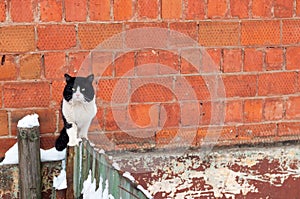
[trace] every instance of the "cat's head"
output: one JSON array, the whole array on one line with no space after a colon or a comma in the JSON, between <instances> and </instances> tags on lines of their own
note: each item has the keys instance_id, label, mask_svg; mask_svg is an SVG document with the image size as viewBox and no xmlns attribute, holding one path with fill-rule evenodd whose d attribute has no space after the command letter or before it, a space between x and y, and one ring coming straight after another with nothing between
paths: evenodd
<instances>
[{"instance_id":1,"label":"cat's head","mask_svg":"<svg viewBox=\"0 0 300 199\"><path fill-rule=\"evenodd\" d=\"M67 74L65 74L66 85L63 92L63 96L65 100L69 102L69 101L81 103L87 103L91 102L94 98L95 94L94 89L92 83L94 79L94 75L93 74L86 77L73 77Z\"/></svg>"}]
</instances>

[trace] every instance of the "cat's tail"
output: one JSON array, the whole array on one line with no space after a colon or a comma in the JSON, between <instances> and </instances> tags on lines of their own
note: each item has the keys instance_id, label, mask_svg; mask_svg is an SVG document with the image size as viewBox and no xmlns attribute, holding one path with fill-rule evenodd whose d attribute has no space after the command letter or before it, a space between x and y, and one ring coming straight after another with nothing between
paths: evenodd
<instances>
[{"instance_id":1,"label":"cat's tail","mask_svg":"<svg viewBox=\"0 0 300 199\"><path fill-rule=\"evenodd\" d=\"M66 131L66 128L65 127L61 130L60 135L56 140L55 145L56 150L61 151L65 149L66 147L67 149L67 145L69 141L69 137Z\"/></svg>"}]
</instances>

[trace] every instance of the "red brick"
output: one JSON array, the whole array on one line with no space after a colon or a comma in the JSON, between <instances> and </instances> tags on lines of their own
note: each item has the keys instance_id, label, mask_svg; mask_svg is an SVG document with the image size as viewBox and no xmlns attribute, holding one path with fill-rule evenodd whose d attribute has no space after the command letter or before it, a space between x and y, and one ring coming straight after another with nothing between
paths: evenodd
<instances>
[{"instance_id":1,"label":"red brick","mask_svg":"<svg viewBox=\"0 0 300 199\"><path fill-rule=\"evenodd\" d=\"M249 11L248 10L250 2L250 0L231 0L230 3L231 12L231 16L241 18L247 18L249 17L248 14Z\"/></svg>"},{"instance_id":2,"label":"red brick","mask_svg":"<svg viewBox=\"0 0 300 199\"><path fill-rule=\"evenodd\" d=\"M282 43L285 44L298 44L300 41L300 20L283 20L282 23L283 23L282 28Z\"/></svg>"},{"instance_id":3,"label":"red brick","mask_svg":"<svg viewBox=\"0 0 300 199\"><path fill-rule=\"evenodd\" d=\"M257 76L255 75L232 75L228 76L223 76L222 78L224 85L227 97L253 97L256 95L257 91Z\"/></svg>"},{"instance_id":4,"label":"red brick","mask_svg":"<svg viewBox=\"0 0 300 199\"><path fill-rule=\"evenodd\" d=\"M267 98L264 103L264 109L263 111L264 119L268 121L277 120L279 120L283 118L284 110L284 103L282 99L278 98L271 98L269 99Z\"/></svg>"},{"instance_id":5,"label":"red brick","mask_svg":"<svg viewBox=\"0 0 300 199\"><path fill-rule=\"evenodd\" d=\"M53 148L55 146L55 142L57 138L56 136L52 135L42 135L40 139L40 147L45 150L47 150Z\"/></svg>"},{"instance_id":6,"label":"red brick","mask_svg":"<svg viewBox=\"0 0 300 199\"><path fill-rule=\"evenodd\" d=\"M143 130L149 128L156 128L158 127L159 117L159 107L158 105L148 104L137 104L133 105L129 105L128 108L130 110L128 110L131 121L135 123L139 130Z\"/></svg>"},{"instance_id":7,"label":"red brick","mask_svg":"<svg viewBox=\"0 0 300 199\"><path fill-rule=\"evenodd\" d=\"M225 0L208 0L207 3L207 14L208 18L224 18L226 16L227 12L227 1Z\"/></svg>"},{"instance_id":8,"label":"red brick","mask_svg":"<svg viewBox=\"0 0 300 199\"><path fill-rule=\"evenodd\" d=\"M60 79L60 80L64 79L64 74L68 72L68 69L66 65L66 57L65 53L61 52L50 52L44 54L44 63L45 77L52 80L55 79Z\"/></svg>"},{"instance_id":9,"label":"red brick","mask_svg":"<svg viewBox=\"0 0 300 199\"><path fill-rule=\"evenodd\" d=\"M56 80L51 83L51 105L57 108L60 108L61 107L61 103L63 96L63 92L65 85L65 81L63 80Z\"/></svg>"},{"instance_id":10,"label":"red brick","mask_svg":"<svg viewBox=\"0 0 300 199\"><path fill-rule=\"evenodd\" d=\"M136 75L139 76L158 75L158 67L157 63L159 62L158 57L159 55L157 51L153 50L145 50L137 52L136 57ZM147 64L150 64L146 67L140 67Z\"/></svg>"},{"instance_id":11,"label":"red brick","mask_svg":"<svg viewBox=\"0 0 300 199\"><path fill-rule=\"evenodd\" d=\"M85 0L65 0L65 13L66 21L86 21L87 15L87 1Z\"/></svg>"},{"instance_id":12,"label":"red brick","mask_svg":"<svg viewBox=\"0 0 300 199\"><path fill-rule=\"evenodd\" d=\"M155 142L155 137L153 132L150 132L144 131L142 132L137 132L139 133L132 132L128 133L124 132L115 132L113 135L116 146L117 147L120 149L125 149L127 148L122 148L128 144L133 144L132 146L128 145L130 148L134 149L138 149L143 145L146 143L153 144L154 146ZM133 147L138 147L136 148L131 148ZM137 146L134 146L135 145Z\"/></svg>"},{"instance_id":13,"label":"red brick","mask_svg":"<svg viewBox=\"0 0 300 199\"><path fill-rule=\"evenodd\" d=\"M20 77L23 79L40 79L41 77L41 63L42 63L40 54L27 54L20 57Z\"/></svg>"},{"instance_id":14,"label":"red brick","mask_svg":"<svg viewBox=\"0 0 300 199\"><path fill-rule=\"evenodd\" d=\"M281 72L279 73L270 73L262 74L258 76L258 95L262 96L271 95L277 95L292 94L296 92L297 88L296 84L297 80L297 74L292 72Z\"/></svg>"},{"instance_id":15,"label":"red brick","mask_svg":"<svg viewBox=\"0 0 300 199\"><path fill-rule=\"evenodd\" d=\"M210 92L208 89L207 84L212 83L210 77L206 77L207 83L205 80L202 76L186 76L182 82L177 80L176 84L175 85L175 91L176 97L180 99L199 100L207 100L211 99ZM198 99L194 99L195 96Z\"/></svg>"},{"instance_id":16,"label":"red brick","mask_svg":"<svg viewBox=\"0 0 300 199\"><path fill-rule=\"evenodd\" d=\"M179 127L181 115L180 106L178 103L164 103L162 104L161 105L160 115L159 120L159 126L163 128L175 127Z\"/></svg>"},{"instance_id":17,"label":"red brick","mask_svg":"<svg viewBox=\"0 0 300 199\"><path fill-rule=\"evenodd\" d=\"M227 22L211 21L207 21L205 22L200 22L199 27L199 41L200 45L207 46L234 46L239 45L239 30L240 26L238 22Z\"/></svg>"},{"instance_id":18,"label":"red brick","mask_svg":"<svg viewBox=\"0 0 300 199\"><path fill-rule=\"evenodd\" d=\"M197 143L197 129L190 129L186 128L176 129L169 128L171 129L161 129L163 130L157 132L155 137L156 145L157 148L169 148L188 147L195 147Z\"/></svg>"},{"instance_id":19,"label":"red brick","mask_svg":"<svg viewBox=\"0 0 300 199\"><path fill-rule=\"evenodd\" d=\"M106 151L111 151L115 149L115 144L113 140L113 134L111 133L90 133L88 136L89 140L94 144L95 144L97 148L102 149Z\"/></svg>"},{"instance_id":20,"label":"red brick","mask_svg":"<svg viewBox=\"0 0 300 199\"><path fill-rule=\"evenodd\" d=\"M109 103L113 101L116 103L120 103L122 102L124 103L128 101L128 93L127 95L128 90L129 80L124 78L124 79L115 78L113 79L100 79L98 83L97 90L97 95L98 99L104 103ZM124 94L125 96L122 95ZM112 96L115 95L117 96Z\"/></svg>"},{"instance_id":21,"label":"red brick","mask_svg":"<svg viewBox=\"0 0 300 199\"><path fill-rule=\"evenodd\" d=\"M216 72L220 70L221 66L221 49L205 49L206 53L203 53L202 58L202 65L200 69L200 71L205 73L205 72L209 73L212 72Z\"/></svg>"},{"instance_id":22,"label":"red brick","mask_svg":"<svg viewBox=\"0 0 300 199\"><path fill-rule=\"evenodd\" d=\"M96 47L106 40L121 32L122 32L122 24L116 23L112 24L79 24L78 30L78 34L81 48L84 49L92 49ZM106 43L105 47L114 49L122 47L120 45L122 41L118 40L111 41L110 39L110 43Z\"/></svg>"},{"instance_id":23,"label":"red brick","mask_svg":"<svg viewBox=\"0 0 300 199\"><path fill-rule=\"evenodd\" d=\"M123 106L120 106L116 107L110 107L105 110L104 119L104 127L106 131L126 130L128 130L132 128L132 127L129 126L128 120L129 120L128 116L127 107Z\"/></svg>"},{"instance_id":24,"label":"red brick","mask_svg":"<svg viewBox=\"0 0 300 199\"><path fill-rule=\"evenodd\" d=\"M200 122L201 125L220 125L223 121L224 123L224 119L226 112L226 107L224 103L222 102L217 102L205 101L207 102L203 102L202 107L200 110L201 119Z\"/></svg>"},{"instance_id":25,"label":"red brick","mask_svg":"<svg viewBox=\"0 0 300 199\"><path fill-rule=\"evenodd\" d=\"M178 132L178 129L162 129L162 130L157 132L155 137L156 141L157 147L164 147L164 148L170 144L176 136Z\"/></svg>"},{"instance_id":26,"label":"red brick","mask_svg":"<svg viewBox=\"0 0 300 199\"><path fill-rule=\"evenodd\" d=\"M134 74L135 58L135 54L134 52L130 52L123 55L114 60L115 72L115 76L119 77L120 76L125 76L125 77L129 76L133 76Z\"/></svg>"},{"instance_id":27,"label":"red brick","mask_svg":"<svg viewBox=\"0 0 300 199\"><path fill-rule=\"evenodd\" d=\"M4 61L1 65L0 63L0 80L15 80L17 77L17 67L16 60L15 62L16 57L11 55L0 55L1 60L5 60Z\"/></svg>"},{"instance_id":28,"label":"red brick","mask_svg":"<svg viewBox=\"0 0 300 199\"><path fill-rule=\"evenodd\" d=\"M39 25L37 29L38 34L38 38L37 47L41 50L64 50L69 49L76 46L76 33L75 26L73 25Z\"/></svg>"},{"instance_id":29,"label":"red brick","mask_svg":"<svg viewBox=\"0 0 300 199\"><path fill-rule=\"evenodd\" d=\"M299 64L300 62L300 47L288 47L286 51L286 69L289 70L299 70L300 68Z\"/></svg>"},{"instance_id":30,"label":"red brick","mask_svg":"<svg viewBox=\"0 0 300 199\"><path fill-rule=\"evenodd\" d=\"M162 51L164 50L160 51L159 52L159 58L158 56L160 66L159 67L159 74L164 75L171 74L175 74L179 72L179 59L178 54L173 53L168 51Z\"/></svg>"},{"instance_id":31,"label":"red brick","mask_svg":"<svg viewBox=\"0 0 300 199\"><path fill-rule=\"evenodd\" d=\"M277 133L277 129L276 124L272 123L273 124L264 124L248 125L238 126L238 135L239 139L250 138L254 139L252 138L260 137L264 137L275 136Z\"/></svg>"},{"instance_id":32,"label":"red brick","mask_svg":"<svg viewBox=\"0 0 300 199\"><path fill-rule=\"evenodd\" d=\"M0 151L0 157L4 157L7 150L9 150L17 141L17 139L15 138L1 138L0 141L0 146L1 144Z\"/></svg>"},{"instance_id":33,"label":"red brick","mask_svg":"<svg viewBox=\"0 0 300 199\"><path fill-rule=\"evenodd\" d=\"M200 114L201 110L200 105L198 102L185 102L180 105L181 110L180 111L180 115L181 125L184 126L188 127L189 126L195 126L199 124L201 119L200 116ZM190 115L192 114L193 116Z\"/></svg>"},{"instance_id":34,"label":"red brick","mask_svg":"<svg viewBox=\"0 0 300 199\"><path fill-rule=\"evenodd\" d=\"M5 1L1 1L0 4L0 22L2 22L6 21L6 5Z\"/></svg>"},{"instance_id":35,"label":"red brick","mask_svg":"<svg viewBox=\"0 0 300 199\"><path fill-rule=\"evenodd\" d=\"M293 15L294 3L293 1L279 0L275 0L274 3L274 13L275 17L292 17Z\"/></svg>"},{"instance_id":36,"label":"red brick","mask_svg":"<svg viewBox=\"0 0 300 199\"><path fill-rule=\"evenodd\" d=\"M264 21L244 21L242 22L241 31L241 44L244 45L271 45L280 44L280 21L276 20L268 20Z\"/></svg>"},{"instance_id":37,"label":"red brick","mask_svg":"<svg viewBox=\"0 0 300 199\"><path fill-rule=\"evenodd\" d=\"M36 8L37 2L35 1L28 0L24 0L21 2L18 0L11 0L10 7L10 12L11 18L13 22L32 22L34 17L34 12Z\"/></svg>"},{"instance_id":38,"label":"red brick","mask_svg":"<svg viewBox=\"0 0 300 199\"><path fill-rule=\"evenodd\" d=\"M91 132L96 132L94 131L100 132L104 130L104 109L101 107L97 107L97 112L96 116L92 121L88 131Z\"/></svg>"},{"instance_id":39,"label":"red brick","mask_svg":"<svg viewBox=\"0 0 300 199\"><path fill-rule=\"evenodd\" d=\"M219 141L218 145L222 145L222 142L227 141L225 142L236 139L237 133L236 127L229 126L226 126L222 127L213 127L209 128L203 127L204 128L199 128L197 134L197 141L198 145L204 144L204 145L208 143L205 143L205 136L207 140L210 140Z\"/></svg>"},{"instance_id":40,"label":"red brick","mask_svg":"<svg viewBox=\"0 0 300 199\"><path fill-rule=\"evenodd\" d=\"M248 72L257 71L255 72L262 71L263 67L263 52L254 48L248 48L244 50L244 71Z\"/></svg>"},{"instance_id":41,"label":"red brick","mask_svg":"<svg viewBox=\"0 0 300 199\"><path fill-rule=\"evenodd\" d=\"M283 50L280 48L270 48L266 50L266 69L267 71L272 70L281 70L283 66Z\"/></svg>"},{"instance_id":42,"label":"red brick","mask_svg":"<svg viewBox=\"0 0 300 199\"><path fill-rule=\"evenodd\" d=\"M180 44L180 40L182 40L182 42L189 42L189 40L190 39L191 39L195 42L197 41L197 33L198 35L197 27L197 23L193 22L177 22L173 23L170 23L170 30L172 30L176 31L175 35L172 31L171 33L171 39L174 39L178 41L170 41L178 45ZM181 33L185 34L187 36L183 36L180 34L178 34ZM188 39L185 39L185 37L186 37L190 38Z\"/></svg>"},{"instance_id":43,"label":"red brick","mask_svg":"<svg viewBox=\"0 0 300 199\"><path fill-rule=\"evenodd\" d=\"M132 0L114 0L113 9L114 16L114 20L118 21L121 20L127 20L131 19L133 14L132 7Z\"/></svg>"},{"instance_id":44,"label":"red brick","mask_svg":"<svg viewBox=\"0 0 300 199\"><path fill-rule=\"evenodd\" d=\"M16 110L11 112L11 129L12 135L16 136L17 134L17 124L19 120L26 116L26 115L35 113L39 115L40 131L41 134L52 133L54 133L56 130L56 125L57 121L56 112L54 109L39 109L35 110Z\"/></svg>"},{"instance_id":45,"label":"red brick","mask_svg":"<svg viewBox=\"0 0 300 199\"><path fill-rule=\"evenodd\" d=\"M8 115L7 111L3 110L0 110L0 136L4 136L9 134L9 130L8 125L9 121L8 119Z\"/></svg>"},{"instance_id":46,"label":"red brick","mask_svg":"<svg viewBox=\"0 0 300 199\"><path fill-rule=\"evenodd\" d=\"M126 22L125 25L125 29L128 30L140 28L159 28L168 29L168 25L169 26L167 22ZM164 31L161 33L159 33L163 35L166 32Z\"/></svg>"},{"instance_id":47,"label":"red brick","mask_svg":"<svg viewBox=\"0 0 300 199\"><path fill-rule=\"evenodd\" d=\"M289 97L289 98L286 103L286 119L300 119L300 97L296 96L298 97Z\"/></svg>"},{"instance_id":48,"label":"red brick","mask_svg":"<svg viewBox=\"0 0 300 199\"><path fill-rule=\"evenodd\" d=\"M8 83L4 85L4 107L9 108L16 108L37 107L47 107L49 106L50 98L50 87L48 83L42 82L33 82L31 83Z\"/></svg>"},{"instance_id":49,"label":"red brick","mask_svg":"<svg viewBox=\"0 0 300 199\"><path fill-rule=\"evenodd\" d=\"M40 1L40 17L41 21L45 22L54 21L58 22L62 21L62 10L63 12L62 4L62 0L49 0L45 1Z\"/></svg>"},{"instance_id":50,"label":"red brick","mask_svg":"<svg viewBox=\"0 0 300 199\"><path fill-rule=\"evenodd\" d=\"M271 18L272 16L272 10L273 0L253 0L252 3L252 13L254 18L258 17Z\"/></svg>"},{"instance_id":51,"label":"red brick","mask_svg":"<svg viewBox=\"0 0 300 199\"><path fill-rule=\"evenodd\" d=\"M296 15L299 16L300 14L300 0L296 0Z\"/></svg>"},{"instance_id":52,"label":"red brick","mask_svg":"<svg viewBox=\"0 0 300 199\"><path fill-rule=\"evenodd\" d=\"M205 15L205 1L203 0L184 0L185 9L184 10L184 19L189 20L199 20L204 19Z\"/></svg>"},{"instance_id":53,"label":"red brick","mask_svg":"<svg viewBox=\"0 0 300 199\"><path fill-rule=\"evenodd\" d=\"M199 71L200 64L200 63L199 64L199 65L195 64L195 66L193 62L193 65L188 59L187 61L184 57L180 57L180 73L183 74L191 74L195 73L195 74L199 73L200 69ZM200 58L199 56L199 62L200 62ZM185 57L187 56L185 55L184 55ZM192 57L191 59L193 59Z\"/></svg>"},{"instance_id":54,"label":"red brick","mask_svg":"<svg viewBox=\"0 0 300 199\"><path fill-rule=\"evenodd\" d=\"M282 123L279 123L278 126L278 136L299 136L300 132L300 123L298 122L286 122Z\"/></svg>"},{"instance_id":55,"label":"red brick","mask_svg":"<svg viewBox=\"0 0 300 199\"><path fill-rule=\"evenodd\" d=\"M89 8L90 20L95 21L106 21L111 19L110 10L110 0L90 0L89 3Z\"/></svg>"},{"instance_id":56,"label":"red brick","mask_svg":"<svg viewBox=\"0 0 300 199\"><path fill-rule=\"evenodd\" d=\"M263 105L263 101L259 99L254 99L256 100L245 100L244 105L244 122L258 122L262 121Z\"/></svg>"},{"instance_id":57,"label":"red brick","mask_svg":"<svg viewBox=\"0 0 300 199\"><path fill-rule=\"evenodd\" d=\"M158 1L138 0L140 1L137 1L137 10L138 18L141 19L157 19L158 17Z\"/></svg>"},{"instance_id":58,"label":"red brick","mask_svg":"<svg viewBox=\"0 0 300 199\"><path fill-rule=\"evenodd\" d=\"M34 27L32 26L6 26L8 27L2 26L4 27L0 27L0 52L23 52L34 51L35 49L35 38Z\"/></svg>"},{"instance_id":59,"label":"red brick","mask_svg":"<svg viewBox=\"0 0 300 199\"><path fill-rule=\"evenodd\" d=\"M182 16L182 0L175 0L171 1L167 0L162 0L161 3L161 15L162 19L180 19Z\"/></svg>"},{"instance_id":60,"label":"red brick","mask_svg":"<svg viewBox=\"0 0 300 199\"><path fill-rule=\"evenodd\" d=\"M231 72L240 72L242 67L242 53L240 49L224 49L223 54L223 65L222 70L224 73Z\"/></svg>"},{"instance_id":61,"label":"red brick","mask_svg":"<svg viewBox=\"0 0 300 199\"><path fill-rule=\"evenodd\" d=\"M113 76L114 67L113 64L113 56L112 52L92 52L92 68L93 74L97 77Z\"/></svg>"},{"instance_id":62,"label":"red brick","mask_svg":"<svg viewBox=\"0 0 300 199\"><path fill-rule=\"evenodd\" d=\"M78 52L74 53L70 53L68 57L69 65L68 63L69 72L71 75L76 76L87 76L92 73L91 62L91 57L89 53L90 52Z\"/></svg>"},{"instance_id":63,"label":"red brick","mask_svg":"<svg viewBox=\"0 0 300 199\"><path fill-rule=\"evenodd\" d=\"M238 123L242 122L243 120L243 102L240 100L234 100L232 101L227 101L226 104L226 108L225 123L231 124Z\"/></svg>"}]
</instances>

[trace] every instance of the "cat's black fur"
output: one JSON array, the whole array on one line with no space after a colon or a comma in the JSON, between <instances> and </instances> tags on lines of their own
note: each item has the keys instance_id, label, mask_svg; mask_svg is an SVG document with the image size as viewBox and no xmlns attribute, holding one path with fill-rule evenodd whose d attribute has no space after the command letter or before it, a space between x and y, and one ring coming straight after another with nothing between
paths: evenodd
<instances>
[{"instance_id":1,"label":"cat's black fur","mask_svg":"<svg viewBox=\"0 0 300 199\"><path fill-rule=\"evenodd\" d=\"M66 73L65 75L66 85L63 92L63 98L61 106L62 111L62 115L64 126L60 133L60 135L57 139L55 144L55 148L59 151L64 150L67 146L70 140L68 133L68 129L69 130L76 125L76 130L78 126L78 132L77 137L83 137L87 138L87 131L91 121L95 115L97 111L95 101L95 94L94 89L92 83L94 79L94 75L90 75L87 77L72 77Z\"/></svg>"}]
</instances>

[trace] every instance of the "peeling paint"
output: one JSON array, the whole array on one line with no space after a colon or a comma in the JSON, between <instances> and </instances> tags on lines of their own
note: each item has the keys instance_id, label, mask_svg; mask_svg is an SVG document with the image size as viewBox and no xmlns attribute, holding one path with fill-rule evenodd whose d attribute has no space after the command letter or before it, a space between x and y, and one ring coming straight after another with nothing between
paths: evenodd
<instances>
[{"instance_id":1,"label":"peeling paint","mask_svg":"<svg viewBox=\"0 0 300 199\"><path fill-rule=\"evenodd\" d=\"M132 173L136 180L146 188L156 198L172 198L176 199L185 198L239 198L238 196L270 197L277 192L285 193L286 186L296 186L290 183L299 183L300 179L300 149L299 145L281 145L283 146L261 147L253 147L218 149L213 151L206 157L201 159L201 151L189 151L187 155L176 154L171 152L162 151L147 152L149 153L121 154L115 155L114 160L117 161L121 169ZM288 198L296 198L300 193L297 192L298 195L291 196ZM274 189L274 193L269 192Z\"/></svg>"}]
</instances>

